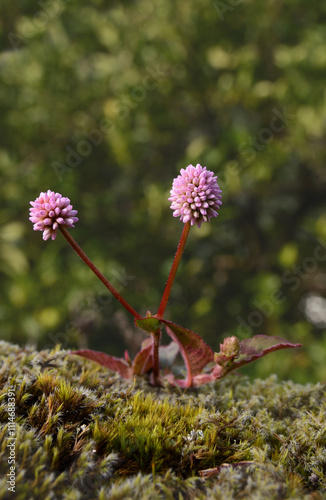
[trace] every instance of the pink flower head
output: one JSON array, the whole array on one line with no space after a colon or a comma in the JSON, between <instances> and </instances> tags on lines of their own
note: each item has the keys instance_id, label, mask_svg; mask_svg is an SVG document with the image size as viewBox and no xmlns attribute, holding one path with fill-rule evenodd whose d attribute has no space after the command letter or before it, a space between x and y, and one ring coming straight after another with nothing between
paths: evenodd
<instances>
[{"instance_id":1,"label":"pink flower head","mask_svg":"<svg viewBox=\"0 0 326 500\"><path fill-rule=\"evenodd\" d=\"M222 203L221 198L221 191L217 182L217 178L212 171L210 171L198 164L196 166L190 165L185 169L181 169L180 175L174 179L169 200L172 202L170 208L174 211L172 216L178 217L185 223L190 221L193 226L195 222L199 228L204 220L205 222L218 215L217 211Z\"/></svg>"},{"instance_id":2,"label":"pink flower head","mask_svg":"<svg viewBox=\"0 0 326 500\"><path fill-rule=\"evenodd\" d=\"M57 234L57 230L60 224L66 227L74 227L74 223L79 220L75 216L78 212L71 206L69 198L65 197L58 193L49 190L45 193L41 192L39 196L34 202L30 202L32 206L30 209L30 215L29 220L34 224L33 229L37 231L43 231L43 240L51 239L55 240Z\"/></svg>"}]
</instances>

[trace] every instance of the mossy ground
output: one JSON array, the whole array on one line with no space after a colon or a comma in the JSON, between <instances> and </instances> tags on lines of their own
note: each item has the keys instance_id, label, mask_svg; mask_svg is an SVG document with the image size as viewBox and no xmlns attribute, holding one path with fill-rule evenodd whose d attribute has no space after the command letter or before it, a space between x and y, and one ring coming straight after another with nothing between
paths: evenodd
<instances>
[{"instance_id":1,"label":"mossy ground","mask_svg":"<svg viewBox=\"0 0 326 500\"><path fill-rule=\"evenodd\" d=\"M0 498L85 500L94 499L245 499L326 499L326 384L300 386L291 382L277 382L276 376L252 382L234 373L222 381L193 390L183 391L169 387L153 388L144 380L136 379L133 384L126 383L111 372L89 361L59 350L37 352L29 348L22 348L0 341L0 473ZM14 494L7 491L8 457L8 413L7 398L9 386L15 386L16 490Z\"/></svg>"}]
</instances>

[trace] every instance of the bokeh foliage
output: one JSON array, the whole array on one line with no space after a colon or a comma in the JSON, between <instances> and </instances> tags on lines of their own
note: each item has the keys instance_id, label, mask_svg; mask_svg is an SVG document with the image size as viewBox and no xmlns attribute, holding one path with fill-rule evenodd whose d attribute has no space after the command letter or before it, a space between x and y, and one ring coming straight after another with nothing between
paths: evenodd
<instances>
[{"instance_id":1,"label":"bokeh foliage","mask_svg":"<svg viewBox=\"0 0 326 500\"><path fill-rule=\"evenodd\" d=\"M89 256L141 314L155 313L182 228L181 222L173 218L167 200L172 181L182 167L199 162L218 174L223 192L223 206L218 219L192 231L165 317L201 334L216 351L226 333L243 337L261 333L276 335L304 344L299 352L275 353L247 370L249 374L262 376L277 371L279 376L300 382L324 380L326 373L325 301L326 281L325 148L326 6L323 2L295 0L289 2L248 0L242 2L147 0L117 2L61 0L43 2L1 0L0 107L1 139L0 158L0 205L1 338L22 344L30 341L41 347L61 342L65 348L84 345L120 355L127 346L132 354L140 340L132 321L70 249L60 234L55 242L42 242L41 233L34 233L28 218L29 201L48 188L69 196L81 219L72 233Z\"/></svg>"}]
</instances>

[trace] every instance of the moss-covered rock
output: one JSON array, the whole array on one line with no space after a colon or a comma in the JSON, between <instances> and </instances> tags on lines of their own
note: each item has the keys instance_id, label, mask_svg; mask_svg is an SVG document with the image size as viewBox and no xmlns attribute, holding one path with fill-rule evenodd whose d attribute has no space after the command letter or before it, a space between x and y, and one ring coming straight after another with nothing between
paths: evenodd
<instances>
[{"instance_id":1,"label":"moss-covered rock","mask_svg":"<svg viewBox=\"0 0 326 500\"><path fill-rule=\"evenodd\" d=\"M129 499L163 498L229 499L252 498L285 499L294 498L318 499L326 498L326 384L302 386L289 382L278 383L276 377L251 382L235 373L224 380L195 390L182 391L171 387L153 388L144 380L138 379L129 385L104 368L59 349L39 352L0 341L0 419L1 423L0 442L0 497L20 499ZM10 471L10 457L14 458L15 494L8 490L8 475ZM8 404L14 397L14 411ZM16 449L9 446L15 439Z\"/></svg>"}]
</instances>

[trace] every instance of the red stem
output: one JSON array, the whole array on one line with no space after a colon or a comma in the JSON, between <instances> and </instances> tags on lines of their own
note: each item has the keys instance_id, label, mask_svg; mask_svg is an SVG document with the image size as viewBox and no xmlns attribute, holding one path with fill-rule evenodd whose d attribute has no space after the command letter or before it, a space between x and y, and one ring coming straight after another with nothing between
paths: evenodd
<instances>
[{"instance_id":1,"label":"red stem","mask_svg":"<svg viewBox=\"0 0 326 500\"><path fill-rule=\"evenodd\" d=\"M152 375L152 379L153 385L159 385L159 347L161 334L159 330L154 333L151 334L152 340L153 340L152 349L153 368Z\"/></svg>"},{"instance_id":2,"label":"red stem","mask_svg":"<svg viewBox=\"0 0 326 500\"><path fill-rule=\"evenodd\" d=\"M67 230L63 227L59 226L60 231L71 246L80 257L88 266L94 273L110 291L116 298L135 318L140 319L142 318L126 301L113 286L104 276L91 261L79 246Z\"/></svg>"},{"instance_id":3,"label":"red stem","mask_svg":"<svg viewBox=\"0 0 326 500\"><path fill-rule=\"evenodd\" d=\"M180 263L185 246L190 229L190 223L189 221L184 224L183 229L177 249L171 269L169 275L163 294L157 315L158 318L162 318L166 308L169 297L173 284L176 274L178 267Z\"/></svg>"}]
</instances>

